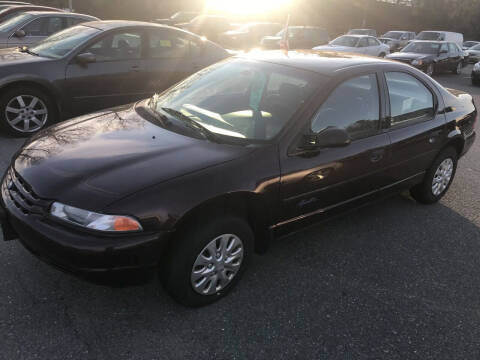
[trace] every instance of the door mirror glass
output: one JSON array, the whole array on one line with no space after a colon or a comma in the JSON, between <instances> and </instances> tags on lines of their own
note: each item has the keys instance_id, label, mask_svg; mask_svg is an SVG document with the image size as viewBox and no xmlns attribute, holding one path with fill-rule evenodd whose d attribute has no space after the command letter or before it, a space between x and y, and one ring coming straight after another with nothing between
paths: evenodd
<instances>
[{"instance_id":1,"label":"door mirror glass","mask_svg":"<svg viewBox=\"0 0 480 360\"><path fill-rule=\"evenodd\" d=\"M16 32L12 35L17 38L22 38L26 36L26 32L23 30L22 29L15 31Z\"/></svg>"},{"instance_id":2,"label":"door mirror glass","mask_svg":"<svg viewBox=\"0 0 480 360\"><path fill-rule=\"evenodd\" d=\"M96 58L95 54L88 52L87 53L83 53L78 55L77 56L75 59L77 63L84 65L96 62Z\"/></svg>"},{"instance_id":3,"label":"door mirror glass","mask_svg":"<svg viewBox=\"0 0 480 360\"><path fill-rule=\"evenodd\" d=\"M315 134L306 135L304 140L304 144L303 148L310 149L333 148L343 147L347 146L351 143L351 139L347 132L343 129L335 127L330 127L325 129L319 133Z\"/></svg>"}]
</instances>

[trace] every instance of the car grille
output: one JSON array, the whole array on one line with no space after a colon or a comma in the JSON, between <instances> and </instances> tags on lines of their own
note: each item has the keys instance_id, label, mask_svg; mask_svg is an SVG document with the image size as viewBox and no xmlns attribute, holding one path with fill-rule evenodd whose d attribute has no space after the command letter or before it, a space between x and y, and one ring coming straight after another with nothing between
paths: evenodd
<instances>
[{"instance_id":1,"label":"car grille","mask_svg":"<svg viewBox=\"0 0 480 360\"><path fill-rule=\"evenodd\" d=\"M2 192L6 195L16 208L26 215L33 214L44 214L50 204L50 202L39 198L34 192L30 185L29 185L18 175L16 171L10 168L4 180Z\"/></svg>"}]
</instances>

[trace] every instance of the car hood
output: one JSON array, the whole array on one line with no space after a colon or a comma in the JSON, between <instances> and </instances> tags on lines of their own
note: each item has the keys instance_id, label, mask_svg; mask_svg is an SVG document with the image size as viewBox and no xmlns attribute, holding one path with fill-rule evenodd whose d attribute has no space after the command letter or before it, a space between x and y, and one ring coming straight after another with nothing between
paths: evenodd
<instances>
[{"instance_id":1,"label":"car hood","mask_svg":"<svg viewBox=\"0 0 480 360\"><path fill-rule=\"evenodd\" d=\"M250 147L215 143L182 135L161 127L139 115L135 106L129 106L70 120L47 129L31 139L19 152L14 162L14 167L17 172L32 188L36 195L42 198L57 200L75 206L91 210L100 210L119 199L151 186L209 167L233 160L252 150Z\"/></svg>"},{"instance_id":2,"label":"car hood","mask_svg":"<svg viewBox=\"0 0 480 360\"><path fill-rule=\"evenodd\" d=\"M15 64L16 65L20 64L33 63L38 63L43 62L52 61L52 59L32 55L25 52L21 52L18 48L7 48L3 49L0 49L0 66L5 65Z\"/></svg>"},{"instance_id":3,"label":"car hood","mask_svg":"<svg viewBox=\"0 0 480 360\"><path fill-rule=\"evenodd\" d=\"M480 50L466 50L465 52L469 55L480 55Z\"/></svg>"},{"instance_id":4,"label":"car hood","mask_svg":"<svg viewBox=\"0 0 480 360\"><path fill-rule=\"evenodd\" d=\"M391 59L404 60L414 60L434 58L436 56L429 54L424 54L412 53L404 52L406 53L401 52L397 52L387 56L387 58Z\"/></svg>"}]
</instances>

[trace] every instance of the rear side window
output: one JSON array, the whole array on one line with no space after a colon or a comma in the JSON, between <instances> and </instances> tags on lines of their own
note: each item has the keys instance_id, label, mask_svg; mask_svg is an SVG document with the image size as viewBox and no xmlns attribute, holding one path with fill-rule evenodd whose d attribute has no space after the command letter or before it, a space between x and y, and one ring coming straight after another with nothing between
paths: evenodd
<instances>
[{"instance_id":1,"label":"rear side window","mask_svg":"<svg viewBox=\"0 0 480 360\"><path fill-rule=\"evenodd\" d=\"M201 47L202 46L198 43L185 36L179 36L178 34L168 31L161 30L163 31L152 31L149 35L149 47L150 57L155 58L182 58L191 55L192 51L198 56Z\"/></svg>"},{"instance_id":2,"label":"rear side window","mask_svg":"<svg viewBox=\"0 0 480 360\"><path fill-rule=\"evenodd\" d=\"M365 47L369 46L368 43L368 42L367 38L360 38L359 42L358 43L358 47Z\"/></svg>"},{"instance_id":3,"label":"rear side window","mask_svg":"<svg viewBox=\"0 0 480 360\"><path fill-rule=\"evenodd\" d=\"M410 122L416 122L428 120L432 118L434 114L434 100L433 95L429 89L418 80L409 74L398 72L389 72L385 74L389 93L391 113L391 125L394 126L404 124Z\"/></svg>"},{"instance_id":4,"label":"rear side window","mask_svg":"<svg viewBox=\"0 0 480 360\"><path fill-rule=\"evenodd\" d=\"M378 130L380 113L378 84L376 75L372 74L354 78L347 81L338 86L320 108L313 120L311 126L312 132L318 133L329 127L335 127L346 130L353 140L364 138L376 134Z\"/></svg>"}]
</instances>

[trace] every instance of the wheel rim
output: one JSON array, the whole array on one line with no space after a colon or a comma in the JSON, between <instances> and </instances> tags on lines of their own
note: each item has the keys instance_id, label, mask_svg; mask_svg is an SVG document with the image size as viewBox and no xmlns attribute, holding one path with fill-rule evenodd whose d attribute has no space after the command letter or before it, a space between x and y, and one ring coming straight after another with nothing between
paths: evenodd
<instances>
[{"instance_id":1,"label":"wheel rim","mask_svg":"<svg viewBox=\"0 0 480 360\"><path fill-rule=\"evenodd\" d=\"M43 128L48 118L48 110L44 102L36 96L30 95L19 95L9 101L5 109L5 115L7 123L14 129L19 132L25 133L29 133L37 131Z\"/></svg>"},{"instance_id":2,"label":"wheel rim","mask_svg":"<svg viewBox=\"0 0 480 360\"><path fill-rule=\"evenodd\" d=\"M213 295L226 287L233 279L240 269L244 255L244 249L243 244L238 236L231 234L224 234L219 236L207 244L197 257L192 269L191 276L191 285L196 292L202 295Z\"/></svg>"},{"instance_id":3,"label":"wheel rim","mask_svg":"<svg viewBox=\"0 0 480 360\"><path fill-rule=\"evenodd\" d=\"M443 193L450 183L452 177L454 166L453 159L447 158L440 164L435 173L432 184L432 191L433 195L438 196Z\"/></svg>"},{"instance_id":4,"label":"wheel rim","mask_svg":"<svg viewBox=\"0 0 480 360\"><path fill-rule=\"evenodd\" d=\"M427 68L427 75L432 76L434 71L433 65L429 65Z\"/></svg>"}]
</instances>

